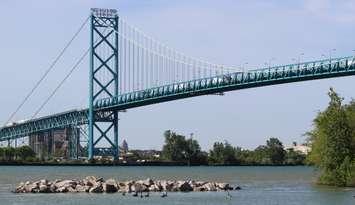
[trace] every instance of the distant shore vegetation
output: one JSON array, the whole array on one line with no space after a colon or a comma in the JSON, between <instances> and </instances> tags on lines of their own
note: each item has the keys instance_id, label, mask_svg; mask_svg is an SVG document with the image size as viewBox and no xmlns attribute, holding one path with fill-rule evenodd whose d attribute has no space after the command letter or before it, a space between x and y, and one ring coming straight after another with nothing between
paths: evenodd
<instances>
[{"instance_id":1,"label":"distant shore vegetation","mask_svg":"<svg viewBox=\"0 0 355 205\"><path fill-rule=\"evenodd\" d=\"M242 149L241 147L236 147L232 145L227 141L221 142L215 142L212 147L208 152L202 151L200 146L197 140L180 135L172 131L169 130L164 132L165 142L162 149L161 156L162 160L181 162L185 162L189 165L304 165L305 163L306 155L302 152L291 149L285 149L282 142L276 138L271 138L267 140L265 145L261 145L253 150Z\"/></svg>"},{"instance_id":2,"label":"distant shore vegetation","mask_svg":"<svg viewBox=\"0 0 355 205\"><path fill-rule=\"evenodd\" d=\"M36 154L29 146L22 146L18 147L0 147L0 162L4 162L19 161L19 162L24 161L30 162L37 161L36 156L35 158Z\"/></svg>"}]
</instances>

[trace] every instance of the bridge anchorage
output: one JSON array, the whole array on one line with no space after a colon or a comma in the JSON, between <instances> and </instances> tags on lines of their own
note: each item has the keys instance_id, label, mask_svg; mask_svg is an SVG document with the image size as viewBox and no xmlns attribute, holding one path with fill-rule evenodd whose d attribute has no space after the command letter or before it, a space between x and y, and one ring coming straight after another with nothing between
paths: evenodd
<instances>
[{"instance_id":1,"label":"bridge anchorage","mask_svg":"<svg viewBox=\"0 0 355 205\"><path fill-rule=\"evenodd\" d=\"M221 95L229 91L304 81L355 75L355 56L317 60L293 64L262 68L245 71L238 71L229 67L218 65L190 57L167 46L148 36L119 18L116 9L92 9L89 20L90 26L90 45L85 55L90 53L89 98L89 104L87 109L72 110L56 114L8 124L0 128L0 142L31 136L49 136L57 129L68 129L72 131L81 126L88 126L83 132L87 136L88 159L92 159L97 155L106 154L117 159L119 154L118 137L118 113L132 108L181 99L204 95ZM77 150L77 146L68 146L73 148ZM72 143L78 142L75 137ZM70 155L77 156L77 152Z\"/></svg>"}]
</instances>

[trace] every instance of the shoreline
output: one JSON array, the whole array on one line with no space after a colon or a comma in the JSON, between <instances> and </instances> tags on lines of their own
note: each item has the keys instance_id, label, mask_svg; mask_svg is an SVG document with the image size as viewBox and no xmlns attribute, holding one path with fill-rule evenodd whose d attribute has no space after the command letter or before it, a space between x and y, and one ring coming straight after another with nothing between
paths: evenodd
<instances>
[{"instance_id":1,"label":"shoreline","mask_svg":"<svg viewBox=\"0 0 355 205\"><path fill-rule=\"evenodd\" d=\"M0 166L129 166L154 166L171 167L175 166L182 167L201 167L199 166L206 167L312 167L312 165L293 165L289 164L285 165L279 165L257 164L234 164L216 165L196 164L192 164L188 165L187 163L171 162L156 162L134 163L73 163L69 162L65 163L59 163L37 162L33 162L29 163L23 162L0 162Z\"/></svg>"}]
</instances>

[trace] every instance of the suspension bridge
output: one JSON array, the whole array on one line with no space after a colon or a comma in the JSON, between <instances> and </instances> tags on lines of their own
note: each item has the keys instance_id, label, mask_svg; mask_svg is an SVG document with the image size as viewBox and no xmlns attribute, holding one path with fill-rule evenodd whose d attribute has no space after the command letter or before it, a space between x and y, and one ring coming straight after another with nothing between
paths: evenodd
<instances>
[{"instance_id":1,"label":"suspension bridge","mask_svg":"<svg viewBox=\"0 0 355 205\"><path fill-rule=\"evenodd\" d=\"M268 67L245 71L196 59L179 52L152 38L120 18L115 9L92 9L90 15L62 51L47 71L40 79L6 123L0 130L0 141L8 141L59 128L74 127L84 127L87 138L88 158L92 159L100 150L105 149L108 155L117 158L119 154L118 137L118 113L132 108L198 96L222 93L229 91L304 81L355 75L355 56L317 60L309 62L300 62L293 64ZM42 82L86 24L90 24L90 44L86 51L79 57L77 62L61 82L30 119L16 122L11 121L14 116ZM42 110L78 66L89 55L90 66L89 71L89 101L88 108L68 111L41 117L37 117L38 113ZM109 146L99 147L101 141L106 141Z\"/></svg>"}]
</instances>

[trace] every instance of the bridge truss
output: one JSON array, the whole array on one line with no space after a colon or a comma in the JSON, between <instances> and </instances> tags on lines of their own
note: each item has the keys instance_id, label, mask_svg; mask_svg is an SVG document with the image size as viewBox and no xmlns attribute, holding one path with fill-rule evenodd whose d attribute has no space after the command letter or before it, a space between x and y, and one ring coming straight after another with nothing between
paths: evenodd
<instances>
[{"instance_id":1,"label":"bridge truss","mask_svg":"<svg viewBox=\"0 0 355 205\"><path fill-rule=\"evenodd\" d=\"M90 34L91 38L90 50L89 105L87 109L73 110L13 124L0 128L0 142L23 137L48 130L73 126L88 125L88 155L91 160L101 148L107 153L116 158L118 157L118 112L137 107L198 96L244 89L296 82L355 75L355 56L337 58L255 69L243 72L232 68L203 61L185 55L172 49L148 36L118 17L116 10L98 9L92 9ZM110 147L101 147L105 140Z\"/></svg>"}]
</instances>

